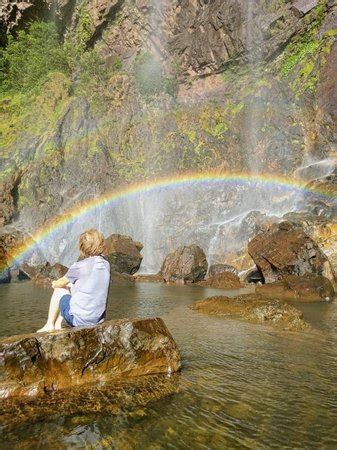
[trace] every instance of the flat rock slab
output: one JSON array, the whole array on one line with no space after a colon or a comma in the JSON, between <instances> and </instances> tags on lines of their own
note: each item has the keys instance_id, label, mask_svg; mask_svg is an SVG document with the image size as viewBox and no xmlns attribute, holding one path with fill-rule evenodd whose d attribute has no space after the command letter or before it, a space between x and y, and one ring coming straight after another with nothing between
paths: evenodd
<instances>
[{"instance_id":1,"label":"flat rock slab","mask_svg":"<svg viewBox=\"0 0 337 450\"><path fill-rule=\"evenodd\" d=\"M87 328L70 328L51 333L47 333L12 336L0 341L0 399L18 396L25 397L34 397L42 394L85 384L139 376L150 374L169 374L180 370L180 356L176 345L162 318L150 318L148 319L128 319L108 321L95 327Z\"/></svg>"},{"instance_id":2,"label":"flat rock slab","mask_svg":"<svg viewBox=\"0 0 337 450\"><path fill-rule=\"evenodd\" d=\"M302 312L292 306L277 300L267 300L255 294L248 294L231 298L224 296L214 296L198 302L189 306L193 310L207 314L221 316L226 316L230 318L243 320L255 323L260 323L291 331L299 331L309 328L309 325L304 321Z\"/></svg>"},{"instance_id":3,"label":"flat rock slab","mask_svg":"<svg viewBox=\"0 0 337 450\"><path fill-rule=\"evenodd\" d=\"M256 289L256 293L263 297L274 299L289 301L314 302L322 302L331 301L334 299L335 295L334 289L332 283L326 278L322 276L314 274L308 274L303 276L299 276L289 275L284 277L281 281L258 286Z\"/></svg>"}]
</instances>

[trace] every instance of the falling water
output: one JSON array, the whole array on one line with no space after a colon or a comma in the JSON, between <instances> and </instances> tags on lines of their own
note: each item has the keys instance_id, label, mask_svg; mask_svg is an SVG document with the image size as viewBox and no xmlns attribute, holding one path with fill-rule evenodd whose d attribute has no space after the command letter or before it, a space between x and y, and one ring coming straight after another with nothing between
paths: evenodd
<instances>
[{"instance_id":1,"label":"falling water","mask_svg":"<svg viewBox=\"0 0 337 450\"><path fill-rule=\"evenodd\" d=\"M221 262L226 263L229 255L238 254L245 248L249 238L257 232L256 222L268 216L280 217L296 208L297 190L279 186L267 186L252 180L246 183L205 183L143 192L115 203L104 205L63 227L49 239L40 243L34 257L52 262L60 261L68 265L76 258L78 235L90 226L99 228L105 235L114 233L127 234L144 244L141 272L152 273L158 271L165 256L178 245L196 243L204 249L210 264ZM148 17L147 37L144 41L142 51L152 55L153 59L148 59L148 73L154 70L160 73L166 60L166 38L163 28L166 0L153 0ZM258 24L261 6L258 0L246 0L244 14L246 18L245 35L247 52L246 65L253 84L261 78L263 64L263 56L261 50L261 33ZM263 172L264 168L258 149L261 139L260 127L266 99L257 94L250 105L246 119L246 150L247 160L251 173ZM144 100L143 110L161 111L162 106L160 98ZM160 145L148 130L143 130L149 137L149 148Z\"/></svg>"}]
</instances>

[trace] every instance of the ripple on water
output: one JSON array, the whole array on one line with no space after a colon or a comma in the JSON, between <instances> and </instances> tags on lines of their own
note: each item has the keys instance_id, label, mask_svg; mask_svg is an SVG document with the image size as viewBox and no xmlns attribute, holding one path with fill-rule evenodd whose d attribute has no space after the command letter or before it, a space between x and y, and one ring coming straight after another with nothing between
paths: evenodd
<instances>
[{"instance_id":1,"label":"ripple on water","mask_svg":"<svg viewBox=\"0 0 337 450\"><path fill-rule=\"evenodd\" d=\"M147 378L136 386L118 388L94 387L89 393L84 391L72 402L62 403L62 397L56 397L58 407L51 401L50 405L44 400L40 408L23 406L12 415L11 426L2 431L2 441L9 448L107 448L136 449L183 448L239 448L320 447L337 445L337 389L336 385L337 353L337 308L335 304L301 305L306 318L315 329L305 333L287 333L256 325L200 314L187 308L188 304L214 294L213 290L196 287L167 286L146 283L128 287L113 286L110 293L108 318L139 316L162 316L181 350L183 361L183 373L170 379ZM0 287L0 300L2 307L2 319L0 323L0 336L28 332L41 326L47 313L49 292L26 282Z\"/></svg>"}]
</instances>

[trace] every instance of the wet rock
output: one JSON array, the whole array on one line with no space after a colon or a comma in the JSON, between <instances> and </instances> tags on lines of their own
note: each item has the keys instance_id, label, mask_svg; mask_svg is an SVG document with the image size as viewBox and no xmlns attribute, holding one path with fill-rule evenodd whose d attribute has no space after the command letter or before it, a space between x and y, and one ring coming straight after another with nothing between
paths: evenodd
<instances>
[{"instance_id":1,"label":"wet rock","mask_svg":"<svg viewBox=\"0 0 337 450\"><path fill-rule=\"evenodd\" d=\"M200 247L195 244L188 246L180 246L172 253L167 256L164 261L161 270L162 275L165 282L189 282L191 283L203 280L207 272L208 265L204 251Z\"/></svg>"},{"instance_id":2,"label":"wet rock","mask_svg":"<svg viewBox=\"0 0 337 450\"><path fill-rule=\"evenodd\" d=\"M337 273L337 222L315 214L299 212L293 212L285 215L284 218L288 221L292 222L294 225L302 227L305 233L315 241L324 252L324 253L328 258L335 274Z\"/></svg>"},{"instance_id":3,"label":"wet rock","mask_svg":"<svg viewBox=\"0 0 337 450\"><path fill-rule=\"evenodd\" d=\"M316 118L316 125L315 129L316 135L316 145L317 151L325 156L332 155L336 156L337 140L337 81L335 76L337 67L337 43L335 38L330 50L325 57L325 63L322 67L319 80L317 95ZM329 10L324 20L320 31L321 35L334 34L337 27L337 5L334 0L328 3Z\"/></svg>"},{"instance_id":4,"label":"wet rock","mask_svg":"<svg viewBox=\"0 0 337 450\"><path fill-rule=\"evenodd\" d=\"M238 270L234 267L230 265L226 264L214 264L209 267L208 274L209 277L213 277L213 276L224 272L228 272L238 275Z\"/></svg>"},{"instance_id":5,"label":"wet rock","mask_svg":"<svg viewBox=\"0 0 337 450\"><path fill-rule=\"evenodd\" d=\"M188 306L193 310L211 315L224 316L235 319L240 319L255 323L261 323L273 326L287 330L298 331L308 328L308 324L304 321L302 312L290 305L276 300L268 300L256 294L248 294L232 298L221 296L211 297Z\"/></svg>"},{"instance_id":6,"label":"wet rock","mask_svg":"<svg viewBox=\"0 0 337 450\"><path fill-rule=\"evenodd\" d=\"M43 392L51 392L61 390L69 387L139 376L150 374L169 374L180 370L180 356L175 343L161 318L150 318L148 319L128 319L109 321L95 327L63 329L59 332L13 336L0 341L0 398L8 398L14 396L36 396Z\"/></svg>"},{"instance_id":7,"label":"wet rock","mask_svg":"<svg viewBox=\"0 0 337 450\"><path fill-rule=\"evenodd\" d=\"M254 268L246 272L243 279L245 280L243 281L250 284L252 283L256 284L261 283L261 285L264 281L263 275L262 274L258 269Z\"/></svg>"},{"instance_id":8,"label":"wet rock","mask_svg":"<svg viewBox=\"0 0 337 450\"><path fill-rule=\"evenodd\" d=\"M275 299L301 301L307 302L328 301L334 300L335 292L332 283L327 278L314 274L309 274L302 276L298 276L290 275L286 276L280 281L256 287L256 293L264 297Z\"/></svg>"},{"instance_id":9,"label":"wet rock","mask_svg":"<svg viewBox=\"0 0 337 450\"><path fill-rule=\"evenodd\" d=\"M115 271L111 271L110 282L111 283L120 285L124 285L128 286L134 284L135 280L135 277L127 273L122 273Z\"/></svg>"},{"instance_id":10,"label":"wet rock","mask_svg":"<svg viewBox=\"0 0 337 450\"><path fill-rule=\"evenodd\" d=\"M157 274L142 274L135 276L135 281L138 282L161 283L164 281L162 274L160 273Z\"/></svg>"},{"instance_id":11,"label":"wet rock","mask_svg":"<svg viewBox=\"0 0 337 450\"><path fill-rule=\"evenodd\" d=\"M156 401L179 392L179 374L173 374L170 378L166 375L150 375L134 378L127 378L105 383L93 383L86 385L76 386L65 391L54 391L48 395L28 396L22 401L20 397L11 397L1 400L1 407L0 426L7 431L27 422L31 424L41 421L45 422L47 418L54 417L59 411L61 416L81 416L81 423L92 420L92 414L96 415L100 413L105 415L116 416L122 414L127 410L145 406L149 401ZM42 395L44 392L42 382L38 387L42 387ZM37 446L32 442L30 448Z\"/></svg>"},{"instance_id":12,"label":"wet rock","mask_svg":"<svg viewBox=\"0 0 337 450\"><path fill-rule=\"evenodd\" d=\"M23 263L19 268L19 277L24 278L32 279L35 283L50 286L51 282L58 279L63 277L69 269L67 267L59 263L52 265L48 262L34 266L27 263Z\"/></svg>"},{"instance_id":13,"label":"wet rock","mask_svg":"<svg viewBox=\"0 0 337 450\"><path fill-rule=\"evenodd\" d=\"M16 245L18 245L24 238L22 233L16 230L9 227L5 227L2 231L0 229L0 283L9 283L11 280L11 266L13 262L12 259L12 252Z\"/></svg>"},{"instance_id":14,"label":"wet rock","mask_svg":"<svg viewBox=\"0 0 337 450\"><path fill-rule=\"evenodd\" d=\"M137 272L140 267L143 258L140 252L143 248L142 244L134 240L129 236L114 234L107 238L105 242L107 259L108 259L111 265L111 269L120 273L126 273L132 275Z\"/></svg>"},{"instance_id":15,"label":"wet rock","mask_svg":"<svg viewBox=\"0 0 337 450\"><path fill-rule=\"evenodd\" d=\"M3 264L0 264L0 284L5 284L10 283L10 282L12 278L10 269L7 265ZM1 254L0 256L1 258Z\"/></svg>"},{"instance_id":16,"label":"wet rock","mask_svg":"<svg viewBox=\"0 0 337 450\"><path fill-rule=\"evenodd\" d=\"M291 8L291 9L298 17L302 17L316 7L318 3L318 0L299 0L294 2Z\"/></svg>"},{"instance_id":17,"label":"wet rock","mask_svg":"<svg viewBox=\"0 0 337 450\"><path fill-rule=\"evenodd\" d=\"M235 274L230 272L222 272L216 274L204 281L201 281L199 284L203 286L208 287L223 289L237 289L241 287L243 287L238 276L238 275Z\"/></svg>"},{"instance_id":18,"label":"wet rock","mask_svg":"<svg viewBox=\"0 0 337 450\"><path fill-rule=\"evenodd\" d=\"M248 243L248 252L263 275L265 282L269 283L280 280L286 275L296 275L298 276L312 273L325 276L333 282L334 276L331 266L326 256L312 239L304 233L303 229L287 222L273 225L267 232L258 234Z\"/></svg>"}]
</instances>

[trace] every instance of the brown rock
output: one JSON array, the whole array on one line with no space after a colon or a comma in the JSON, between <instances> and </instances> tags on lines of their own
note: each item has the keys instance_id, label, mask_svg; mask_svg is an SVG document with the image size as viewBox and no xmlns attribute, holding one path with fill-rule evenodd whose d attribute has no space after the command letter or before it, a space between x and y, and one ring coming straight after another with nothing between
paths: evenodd
<instances>
[{"instance_id":1,"label":"brown rock","mask_svg":"<svg viewBox=\"0 0 337 450\"><path fill-rule=\"evenodd\" d=\"M126 273L132 275L137 272L141 264L143 258L140 252L144 246L140 242L134 241L131 237L117 234L113 234L107 238L105 242L107 259L109 260L112 270L121 273Z\"/></svg>"},{"instance_id":2,"label":"brown rock","mask_svg":"<svg viewBox=\"0 0 337 450\"><path fill-rule=\"evenodd\" d=\"M202 286L222 289L236 289L242 287L242 285L239 278L236 274L229 272L224 272L216 274L214 276L210 277L206 280L199 283Z\"/></svg>"},{"instance_id":3,"label":"brown rock","mask_svg":"<svg viewBox=\"0 0 337 450\"><path fill-rule=\"evenodd\" d=\"M138 282L161 283L164 281L162 276L161 273L157 273L159 274L142 274L135 276L135 281Z\"/></svg>"},{"instance_id":4,"label":"brown rock","mask_svg":"<svg viewBox=\"0 0 337 450\"><path fill-rule=\"evenodd\" d=\"M308 328L308 324L303 319L303 313L292 306L276 300L270 301L255 294L248 294L232 298L221 296L212 297L195 303L189 306L192 310L212 315L225 316L236 319L241 319L255 323L262 323L284 329L288 330L297 331Z\"/></svg>"},{"instance_id":5,"label":"brown rock","mask_svg":"<svg viewBox=\"0 0 337 450\"><path fill-rule=\"evenodd\" d=\"M135 277L129 274L125 273L121 273L114 271L111 272L110 283L121 285L132 285L135 281Z\"/></svg>"},{"instance_id":6,"label":"brown rock","mask_svg":"<svg viewBox=\"0 0 337 450\"><path fill-rule=\"evenodd\" d=\"M12 263L12 251L14 247L20 243L23 239L23 235L20 231L4 228L2 232L0 230L0 283L7 283L11 281L11 276L10 267Z\"/></svg>"},{"instance_id":7,"label":"brown rock","mask_svg":"<svg viewBox=\"0 0 337 450\"><path fill-rule=\"evenodd\" d=\"M256 287L256 293L264 297L285 300L292 300L308 302L323 301L328 301L333 300L335 294L334 289L330 281L326 278L322 276L314 274L309 274L302 276L297 276L291 275L285 276L283 280L276 282Z\"/></svg>"},{"instance_id":8,"label":"brown rock","mask_svg":"<svg viewBox=\"0 0 337 450\"><path fill-rule=\"evenodd\" d=\"M23 263L19 268L19 277L26 277L32 280L37 284L50 285L52 281L56 280L64 276L68 270L68 268L58 263L52 265L48 262L40 265L32 266L27 263Z\"/></svg>"},{"instance_id":9,"label":"brown rock","mask_svg":"<svg viewBox=\"0 0 337 450\"><path fill-rule=\"evenodd\" d=\"M189 246L181 246L177 248L177 250L167 256L164 261L161 270L162 275L165 282L191 282L191 283L203 280L207 272L208 265L205 254L199 246L193 244Z\"/></svg>"},{"instance_id":10,"label":"brown rock","mask_svg":"<svg viewBox=\"0 0 337 450\"><path fill-rule=\"evenodd\" d=\"M42 392L41 383L43 384L43 392L55 391L82 384L140 376L148 374L169 374L180 370L180 357L176 344L161 318L150 318L148 319L129 319L109 321L95 327L66 329L52 333L30 334L10 337L0 341L0 398L6 398L17 395L26 396L35 396Z\"/></svg>"},{"instance_id":11,"label":"brown rock","mask_svg":"<svg viewBox=\"0 0 337 450\"><path fill-rule=\"evenodd\" d=\"M17 188L20 178L20 173L12 175L0 184L0 226L5 225L11 221L16 212L16 197L15 192Z\"/></svg>"},{"instance_id":12,"label":"brown rock","mask_svg":"<svg viewBox=\"0 0 337 450\"><path fill-rule=\"evenodd\" d=\"M258 268L262 273L266 283L270 283L281 279L286 275L296 275L298 276L312 273L325 276L333 281L333 273L328 259L315 242L308 236L304 232L302 228L294 226L288 222L281 222L283 223L273 225L267 232L258 234L248 243L248 251Z\"/></svg>"},{"instance_id":13,"label":"brown rock","mask_svg":"<svg viewBox=\"0 0 337 450\"><path fill-rule=\"evenodd\" d=\"M337 82L336 78L337 62L337 43L335 38L330 50L325 56L326 60L322 67L320 74L317 94L316 119L316 148L325 155L333 154L336 150L337 142ZM337 27L337 5L335 1L329 5L329 13L325 18L322 25L321 33L334 34Z\"/></svg>"},{"instance_id":14,"label":"brown rock","mask_svg":"<svg viewBox=\"0 0 337 450\"><path fill-rule=\"evenodd\" d=\"M162 398L179 392L179 374L174 374L170 377L162 375L150 375L134 378L126 378L122 380L115 380L111 383L94 383L72 387L66 391L54 391L51 395L25 396L24 401L18 396L14 396L1 400L0 426L7 431L12 426L16 427L23 423L34 423L45 420L49 417L54 417L57 410L64 416L80 415L85 420L83 413L88 417L92 414L102 413L106 415L115 416L120 414L127 409L135 411L139 408L144 406L151 401L157 401ZM34 436L29 444L25 443L29 448L35 448ZM43 382L36 385L35 389L43 388L41 394L44 394Z\"/></svg>"}]
</instances>

